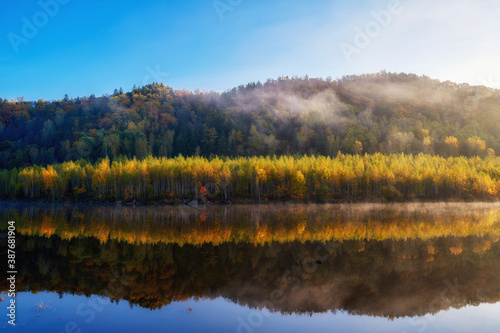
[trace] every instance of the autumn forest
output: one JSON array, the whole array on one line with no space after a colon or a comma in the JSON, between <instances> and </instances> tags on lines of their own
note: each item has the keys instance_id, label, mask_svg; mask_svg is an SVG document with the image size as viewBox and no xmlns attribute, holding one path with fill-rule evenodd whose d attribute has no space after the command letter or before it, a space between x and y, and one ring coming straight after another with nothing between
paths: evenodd
<instances>
[{"instance_id":1,"label":"autumn forest","mask_svg":"<svg viewBox=\"0 0 500 333\"><path fill-rule=\"evenodd\" d=\"M0 100L0 197L7 199L66 201L156 201L175 202L194 199L205 201L239 199L260 202L283 200L325 202L353 200L379 200L398 201L420 199L497 199L500 195L500 159L494 155L500 148L500 91L482 86L444 82L412 74L383 73L344 77L336 80L304 77L284 77L237 87L222 93L176 90L162 84L151 84L126 92L118 88L111 95L69 98L52 101Z\"/></svg>"}]
</instances>

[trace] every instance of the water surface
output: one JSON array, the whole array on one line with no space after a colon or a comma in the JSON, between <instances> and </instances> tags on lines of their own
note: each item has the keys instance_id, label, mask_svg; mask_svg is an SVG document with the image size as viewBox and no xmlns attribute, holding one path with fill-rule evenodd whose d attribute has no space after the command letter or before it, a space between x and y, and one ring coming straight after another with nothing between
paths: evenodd
<instances>
[{"instance_id":1,"label":"water surface","mask_svg":"<svg viewBox=\"0 0 500 333\"><path fill-rule=\"evenodd\" d=\"M284 205L213 207L113 207L20 205L4 204L0 210L2 221L15 220L17 229L17 327L11 327L3 317L1 327L20 332L74 332L145 331L272 332L279 331L444 332L497 331L500 327L500 205L495 203L447 204ZM7 291L6 279L2 278L0 290ZM6 248L2 247L2 256L6 258ZM2 309L9 299L5 294Z\"/></svg>"}]
</instances>

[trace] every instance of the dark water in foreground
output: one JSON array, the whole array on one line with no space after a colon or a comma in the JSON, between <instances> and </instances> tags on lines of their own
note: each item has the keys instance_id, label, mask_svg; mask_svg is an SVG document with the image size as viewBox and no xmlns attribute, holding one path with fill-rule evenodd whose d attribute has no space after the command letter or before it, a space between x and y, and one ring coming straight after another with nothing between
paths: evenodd
<instances>
[{"instance_id":1,"label":"dark water in foreground","mask_svg":"<svg viewBox=\"0 0 500 333\"><path fill-rule=\"evenodd\" d=\"M7 323L8 290L6 266L2 263L0 328L18 332L183 332L187 331L222 332L499 332L500 322L500 204L456 204L255 206L209 207L198 209L182 207L123 207L35 206L3 205L0 210L2 235L6 234L7 220L16 220L16 306L16 328ZM8 259L4 236L1 249L2 262Z\"/></svg>"}]
</instances>

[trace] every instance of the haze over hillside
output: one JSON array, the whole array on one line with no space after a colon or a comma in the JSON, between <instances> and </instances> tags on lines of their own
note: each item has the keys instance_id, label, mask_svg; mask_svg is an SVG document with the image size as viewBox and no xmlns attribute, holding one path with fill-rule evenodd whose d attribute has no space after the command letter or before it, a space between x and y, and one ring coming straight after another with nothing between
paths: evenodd
<instances>
[{"instance_id":1,"label":"haze over hillside","mask_svg":"<svg viewBox=\"0 0 500 333\"><path fill-rule=\"evenodd\" d=\"M9 168L37 164L46 164L81 159L95 161L106 156L113 160L122 156L143 158L149 155L157 156L196 155L251 156L258 155L313 154L334 156L338 153L397 153L481 156L491 155L500 149L500 91L482 86L444 82L411 74L382 73L346 77L336 80L302 77L283 77L263 83L257 82L234 88L223 93L176 90L162 84L151 84L125 92L117 90L110 96L97 97L93 96L53 101L0 101L0 168Z\"/></svg>"}]
</instances>

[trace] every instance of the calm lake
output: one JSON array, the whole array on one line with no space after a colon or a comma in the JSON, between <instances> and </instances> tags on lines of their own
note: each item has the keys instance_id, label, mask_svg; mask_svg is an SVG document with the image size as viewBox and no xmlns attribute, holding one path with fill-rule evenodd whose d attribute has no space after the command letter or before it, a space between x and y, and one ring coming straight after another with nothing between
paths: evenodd
<instances>
[{"instance_id":1,"label":"calm lake","mask_svg":"<svg viewBox=\"0 0 500 333\"><path fill-rule=\"evenodd\" d=\"M1 309L0 327L4 330L18 332L332 332L497 332L500 327L500 203L443 203L393 204L214 206L196 208L165 206L121 206L29 205L2 203L0 207L2 241L1 246L2 266L0 287ZM7 221L16 221L16 327L8 324L7 246Z\"/></svg>"}]
</instances>

